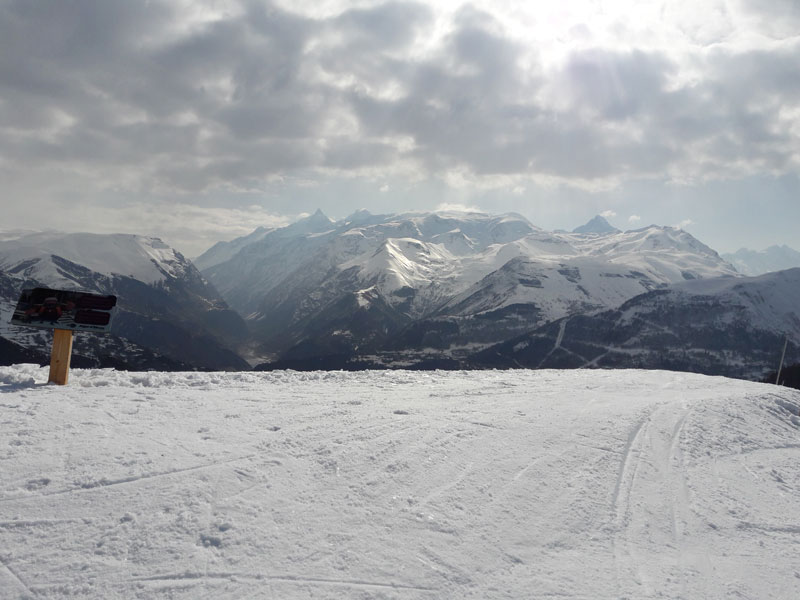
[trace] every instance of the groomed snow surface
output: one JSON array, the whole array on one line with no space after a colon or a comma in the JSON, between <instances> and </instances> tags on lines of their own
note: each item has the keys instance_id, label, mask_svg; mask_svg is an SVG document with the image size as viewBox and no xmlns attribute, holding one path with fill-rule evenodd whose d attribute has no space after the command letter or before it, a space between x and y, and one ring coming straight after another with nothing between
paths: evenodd
<instances>
[{"instance_id":1,"label":"groomed snow surface","mask_svg":"<svg viewBox=\"0 0 800 600\"><path fill-rule=\"evenodd\" d=\"M0 596L4 598L423 598L800 598L800 393L776 386L671 372L621 371L156 373L74 370L69 387L46 386L47 370L28 365L0 368Z\"/></svg>"}]
</instances>

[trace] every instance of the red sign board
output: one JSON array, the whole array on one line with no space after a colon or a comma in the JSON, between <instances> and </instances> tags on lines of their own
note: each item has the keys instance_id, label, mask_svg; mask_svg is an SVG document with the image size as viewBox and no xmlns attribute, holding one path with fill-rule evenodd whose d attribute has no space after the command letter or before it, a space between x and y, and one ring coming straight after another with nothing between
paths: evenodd
<instances>
[{"instance_id":1,"label":"red sign board","mask_svg":"<svg viewBox=\"0 0 800 600\"><path fill-rule=\"evenodd\" d=\"M116 304L116 295L100 295L74 291L35 288L27 290L23 290L11 320L12 325L78 331L105 332L109 329L113 309Z\"/></svg>"}]
</instances>

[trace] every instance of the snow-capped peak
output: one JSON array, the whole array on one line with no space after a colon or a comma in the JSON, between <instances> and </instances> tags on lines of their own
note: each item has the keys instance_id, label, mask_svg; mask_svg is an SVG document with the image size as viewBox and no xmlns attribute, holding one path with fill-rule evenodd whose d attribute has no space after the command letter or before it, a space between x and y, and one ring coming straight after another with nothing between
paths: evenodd
<instances>
[{"instance_id":1,"label":"snow-capped peak","mask_svg":"<svg viewBox=\"0 0 800 600\"><path fill-rule=\"evenodd\" d=\"M191 264L181 254L158 238L129 234L104 234L45 232L25 235L15 239L0 242L0 269L11 270L23 263L35 265L30 277L54 285L61 281L69 286L69 278L64 278L52 257L60 258L85 267L95 272L110 276L117 275L131 277L146 283L155 283L169 277L179 277Z\"/></svg>"},{"instance_id":2,"label":"snow-capped peak","mask_svg":"<svg viewBox=\"0 0 800 600\"><path fill-rule=\"evenodd\" d=\"M351 266L359 266L362 280L379 282L381 291L390 292L404 287L417 288L435 281L453 260L453 256L441 245L427 243L411 238L389 238L366 260L360 257L342 266L343 270Z\"/></svg>"},{"instance_id":3,"label":"snow-capped peak","mask_svg":"<svg viewBox=\"0 0 800 600\"><path fill-rule=\"evenodd\" d=\"M614 227L608 222L606 218L600 215L597 215L582 226L578 227L573 230L573 233L582 234L607 234L620 232L620 230Z\"/></svg>"},{"instance_id":4,"label":"snow-capped peak","mask_svg":"<svg viewBox=\"0 0 800 600\"><path fill-rule=\"evenodd\" d=\"M323 213L321 209L317 209L313 214L298 221L291 226L298 232L317 233L330 229L334 222Z\"/></svg>"}]
</instances>

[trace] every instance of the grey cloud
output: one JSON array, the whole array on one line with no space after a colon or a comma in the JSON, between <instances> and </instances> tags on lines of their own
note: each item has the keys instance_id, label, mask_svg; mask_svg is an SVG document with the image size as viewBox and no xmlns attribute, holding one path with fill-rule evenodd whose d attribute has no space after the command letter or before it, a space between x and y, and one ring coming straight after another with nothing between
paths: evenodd
<instances>
[{"instance_id":1,"label":"grey cloud","mask_svg":"<svg viewBox=\"0 0 800 600\"><path fill-rule=\"evenodd\" d=\"M347 139L339 140L335 139L331 140L332 147L325 152L324 166L337 169L351 169L366 166L379 166L389 164L398 158L398 152L394 146L386 143L372 142L358 142Z\"/></svg>"},{"instance_id":2,"label":"grey cloud","mask_svg":"<svg viewBox=\"0 0 800 600\"><path fill-rule=\"evenodd\" d=\"M81 0L73 1L43 0L32 2L25 0L12 0L1 7L4 55L9 58L47 61L57 59L61 65L72 65L87 69L103 64L112 56L127 58L127 52L138 47L144 37L162 34L164 25L177 16L167 3L150 3L128 2L124 0Z\"/></svg>"},{"instance_id":3,"label":"grey cloud","mask_svg":"<svg viewBox=\"0 0 800 600\"><path fill-rule=\"evenodd\" d=\"M516 150L519 145L527 143L526 124L540 112L534 105L519 104L518 96L532 95L535 89L525 90L524 75L516 64L522 49L483 25L492 21L490 16L463 11L458 15L460 24L446 41L442 52L432 59L414 66L407 74L408 95L397 100L383 100L356 93L351 95L351 101L366 131L374 135L405 135L413 138L419 146L413 156L433 169L464 163L477 172L516 172L525 171L529 156Z\"/></svg>"},{"instance_id":4,"label":"grey cloud","mask_svg":"<svg viewBox=\"0 0 800 600\"><path fill-rule=\"evenodd\" d=\"M456 21L459 25L451 36L449 41L450 51L458 63L477 66L483 79L495 74L500 75L510 74L515 71L515 64L521 49L518 45L507 40L503 35L502 30L498 31L499 26L489 14L479 12L468 7L459 12L456 16Z\"/></svg>"},{"instance_id":5,"label":"grey cloud","mask_svg":"<svg viewBox=\"0 0 800 600\"><path fill-rule=\"evenodd\" d=\"M66 165L107 174L109 185L123 174L147 187L166 187L193 193L215 186L249 186L271 175L322 170L390 169L402 161L434 175L459 167L477 174L547 175L571 179L656 176L700 164L712 175L729 173L743 162L776 170L788 170L798 145L780 119L777 108L800 103L800 78L796 77L797 43L781 50L740 53L721 47L707 55L702 80L676 88L673 82L680 69L666 54L639 51L621 52L600 48L572 53L561 67L549 73L520 59L531 50L512 42L491 15L466 6L454 17L453 30L431 56L411 59L404 51L421 36L430 35L432 11L420 3L392 2L366 9L353 9L326 20L299 17L262 2L244 2L241 17L227 17L178 36L174 27L182 17L169 2L52 1L0 3L0 158L18 169L50 169ZM413 145L399 145L397 138L411 138Z\"/></svg>"},{"instance_id":6,"label":"grey cloud","mask_svg":"<svg viewBox=\"0 0 800 600\"><path fill-rule=\"evenodd\" d=\"M521 49L490 30L470 21L454 32L448 48L450 54L420 67L412 79L412 92L405 98L395 101L385 101L359 95L352 96L356 111L367 130L377 135L402 134L412 136L420 145L414 154L420 161L435 168L466 165L476 173L540 173L589 179L628 173L651 173L676 157L675 151L658 139L643 144L632 132L627 135L605 128L605 121L632 118L646 112L649 104L661 95L671 66L663 57L634 53L619 54L596 51L574 56L567 62L560 77L563 83L561 94L572 100L550 108L537 105L533 99L541 89L543 79L519 71L518 60ZM591 119L585 119L575 108L590 107ZM458 66L474 67L462 72Z\"/></svg>"},{"instance_id":7,"label":"grey cloud","mask_svg":"<svg viewBox=\"0 0 800 600\"><path fill-rule=\"evenodd\" d=\"M796 37L800 26L800 4L795 0L736 0L735 5L742 9L743 13L758 21L760 30L766 34L778 38Z\"/></svg>"},{"instance_id":8,"label":"grey cloud","mask_svg":"<svg viewBox=\"0 0 800 600\"><path fill-rule=\"evenodd\" d=\"M214 23L188 36L171 41L160 32L172 16L166 4L113 2L21 3L5 6L2 21L13 33L10 52L1 52L0 88L8 101L0 105L0 127L23 128L30 134L0 146L0 153L13 158L32 158L56 162L92 161L95 169L110 163L137 169L155 155L180 164L220 161L219 173L237 173L229 164L248 163L250 154L265 148L241 143L247 138L313 137L319 107L308 87L295 81L309 23L254 3L248 6L244 18ZM288 149L280 141L261 163L275 165L263 172L308 165L309 160L288 160L309 154ZM59 113L75 120L74 125L42 141L42 134L54 126ZM199 123L181 126L174 121L182 114L190 114ZM224 146L236 146L237 157L213 154ZM231 99L213 87L217 84L230 86ZM203 169L196 171L199 181L206 175ZM170 171L158 169L156 176ZM201 133L210 139L200 142ZM123 124L133 118L134 125Z\"/></svg>"},{"instance_id":9,"label":"grey cloud","mask_svg":"<svg viewBox=\"0 0 800 600\"><path fill-rule=\"evenodd\" d=\"M201 192L208 186L215 185L239 188L256 188L265 175L306 168L320 165L324 158L323 152L311 142L300 140L270 140L266 142L258 142L231 149L236 152L221 152L210 161L197 158L160 163L157 168L158 180L164 182L164 187L174 187L176 191Z\"/></svg>"},{"instance_id":10,"label":"grey cloud","mask_svg":"<svg viewBox=\"0 0 800 600\"><path fill-rule=\"evenodd\" d=\"M790 99L796 101L800 100L800 76L798 76L798 56L800 56L800 38L789 44L785 44L771 51L757 50L742 51L738 52L721 50L712 53L708 60L708 69L713 80L717 82L725 93L730 94L732 98L764 99L771 96L783 100Z\"/></svg>"},{"instance_id":11,"label":"grey cloud","mask_svg":"<svg viewBox=\"0 0 800 600\"><path fill-rule=\"evenodd\" d=\"M409 2L388 2L373 8L367 9L350 9L331 21L327 27L347 37L347 45L352 49L375 49L379 51L406 46L412 41L418 29L431 21L433 14L426 5Z\"/></svg>"},{"instance_id":12,"label":"grey cloud","mask_svg":"<svg viewBox=\"0 0 800 600\"><path fill-rule=\"evenodd\" d=\"M682 140L700 146L704 166L713 174L730 169L727 165L751 164L758 169L777 172L790 170L792 157L798 151L798 141L792 132L791 125L780 113L783 108L798 107L800 99L795 57L800 53L800 43L792 47L769 53L760 51L738 52L719 50L711 53L706 69L707 77L693 86L662 93L652 107L652 131L665 139L673 139L676 144Z\"/></svg>"},{"instance_id":13,"label":"grey cloud","mask_svg":"<svg viewBox=\"0 0 800 600\"><path fill-rule=\"evenodd\" d=\"M574 53L567 62L562 74L562 79L566 94L579 106L588 106L597 111L601 117L614 120L630 118L645 110L663 93L668 77L674 69L673 65L661 55L639 51L617 52L600 49L594 49Z\"/></svg>"}]
</instances>

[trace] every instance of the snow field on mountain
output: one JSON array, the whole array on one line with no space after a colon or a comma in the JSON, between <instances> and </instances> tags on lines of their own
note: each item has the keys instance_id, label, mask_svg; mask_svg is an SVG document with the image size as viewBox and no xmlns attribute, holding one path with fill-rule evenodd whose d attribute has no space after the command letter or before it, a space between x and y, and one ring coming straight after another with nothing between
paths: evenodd
<instances>
[{"instance_id":1,"label":"snow field on mountain","mask_svg":"<svg viewBox=\"0 0 800 600\"><path fill-rule=\"evenodd\" d=\"M83 233L39 232L8 240L0 240L0 269L13 269L23 262L38 259L38 263L27 277L40 281L47 281L49 285L56 287L61 286L74 287L75 283L60 272L59 267L50 257L54 255L78 264L98 273L131 277L147 283L163 281L166 273L177 277L187 268L188 262L172 248L157 238L125 234L99 234Z\"/></svg>"},{"instance_id":2,"label":"snow field on mountain","mask_svg":"<svg viewBox=\"0 0 800 600\"><path fill-rule=\"evenodd\" d=\"M542 310L542 321L560 318L586 304L608 309L650 288L700 277L736 276L736 271L713 251L687 233L674 228L653 226L633 231L583 235L543 231L515 213L496 216L479 213L411 213L395 215L374 215L361 211L343 220L333 222L319 212L290 226L261 235L257 232L210 250L196 260L205 267L203 273L232 307L252 320L270 322L274 306L282 316L286 299L301 297L303 304L293 318L299 323L327 305L314 295L314 290L326 289L324 298L345 296L374 286L384 302L413 318L421 318L459 304L460 300L478 291L483 297L479 311L498 310L515 303L532 304ZM523 259L542 272L579 269L564 302L553 288L561 276L545 280L539 290L520 285L513 290L494 290L492 282L506 279L508 262ZM598 280L599 274L623 275L613 280ZM626 276L644 283L624 281Z\"/></svg>"},{"instance_id":3,"label":"snow field on mountain","mask_svg":"<svg viewBox=\"0 0 800 600\"><path fill-rule=\"evenodd\" d=\"M800 592L800 393L768 385L680 373L649 371L585 371L165 373L74 370L69 387L45 386L46 368L21 365L0 368L0 598L666 598L795 598Z\"/></svg>"},{"instance_id":4,"label":"snow field on mountain","mask_svg":"<svg viewBox=\"0 0 800 600\"><path fill-rule=\"evenodd\" d=\"M532 230L526 235L507 242L476 246L470 254L459 251L463 243L457 239L455 251L450 250L451 239L438 243L410 238L388 238L378 251L366 258L360 255L344 263L340 269L360 268L360 277L368 283L379 279L381 291L391 298L391 292L403 287L425 290L426 286L436 287L441 296L454 295L449 303L452 307L479 288L481 279L499 270L511 260L524 258L537 265L542 273L566 267L577 269L581 285L580 293L554 289L560 282L559 277L547 282L544 290L518 289L514 295L493 294L494 300L489 309L496 309L516 303L536 301L551 320L569 314L562 304L571 304L588 298L590 303L611 308L646 290L636 281L625 281L625 277L634 268L657 284L681 282L686 277L718 277L722 275L735 275L735 271L723 263L716 253L684 232L667 228L646 228L641 230L600 236L596 235L558 234ZM463 233L459 228L447 233L453 236ZM613 281L603 280L610 274L617 278Z\"/></svg>"}]
</instances>

